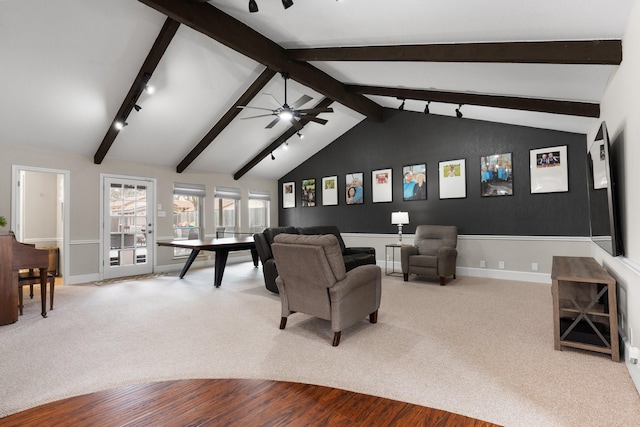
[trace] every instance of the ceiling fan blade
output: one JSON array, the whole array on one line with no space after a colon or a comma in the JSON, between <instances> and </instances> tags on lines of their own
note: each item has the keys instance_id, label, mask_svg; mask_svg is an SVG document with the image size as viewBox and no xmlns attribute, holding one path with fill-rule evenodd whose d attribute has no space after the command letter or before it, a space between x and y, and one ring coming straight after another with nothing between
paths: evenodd
<instances>
[{"instance_id":1,"label":"ceiling fan blade","mask_svg":"<svg viewBox=\"0 0 640 427\"><path fill-rule=\"evenodd\" d=\"M313 99L313 98L305 94L303 94L298 100L294 102L291 106L292 109L296 109L296 108L305 104Z\"/></svg>"},{"instance_id":2,"label":"ceiling fan blade","mask_svg":"<svg viewBox=\"0 0 640 427\"><path fill-rule=\"evenodd\" d=\"M269 129L274 127L280 120L280 118L278 115L276 118L265 127L265 129Z\"/></svg>"},{"instance_id":3,"label":"ceiling fan blade","mask_svg":"<svg viewBox=\"0 0 640 427\"><path fill-rule=\"evenodd\" d=\"M323 113L331 113L333 112L333 108L311 108L313 109L309 109L295 110L299 113L306 114L311 114L313 115Z\"/></svg>"},{"instance_id":4,"label":"ceiling fan blade","mask_svg":"<svg viewBox=\"0 0 640 427\"><path fill-rule=\"evenodd\" d=\"M295 131L300 131L304 128L303 127L296 118L292 118L291 121L291 125L297 130Z\"/></svg>"},{"instance_id":5,"label":"ceiling fan blade","mask_svg":"<svg viewBox=\"0 0 640 427\"><path fill-rule=\"evenodd\" d=\"M311 121L324 125L328 122L328 120L319 118L315 116L306 116L305 118L310 121Z\"/></svg>"},{"instance_id":6,"label":"ceiling fan blade","mask_svg":"<svg viewBox=\"0 0 640 427\"><path fill-rule=\"evenodd\" d=\"M236 108L243 109L255 109L259 110L270 111L274 114L276 114L276 110L271 109L267 108L258 107L248 106L239 106Z\"/></svg>"},{"instance_id":7,"label":"ceiling fan blade","mask_svg":"<svg viewBox=\"0 0 640 427\"><path fill-rule=\"evenodd\" d=\"M270 114L259 115L253 116L240 118L240 120L252 119L257 118L266 117L270 117L274 115L274 113L272 113Z\"/></svg>"},{"instance_id":8,"label":"ceiling fan blade","mask_svg":"<svg viewBox=\"0 0 640 427\"><path fill-rule=\"evenodd\" d=\"M264 92L262 92L262 95L266 95L270 97L275 103L279 108L282 105L274 95L270 93Z\"/></svg>"}]
</instances>

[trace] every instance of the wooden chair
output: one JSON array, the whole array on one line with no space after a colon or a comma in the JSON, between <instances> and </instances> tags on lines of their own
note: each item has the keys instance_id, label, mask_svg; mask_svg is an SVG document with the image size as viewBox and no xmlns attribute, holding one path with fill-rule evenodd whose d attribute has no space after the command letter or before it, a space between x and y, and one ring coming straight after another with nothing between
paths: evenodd
<instances>
[{"instance_id":1,"label":"wooden chair","mask_svg":"<svg viewBox=\"0 0 640 427\"><path fill-rule=\"evenodd\" d=\"M19 314L23 316L23 286L30 286L30 298L32 299L34 295L33 288L33 284L40 284L41 280L40 273L34 269L27 269L23 270L20 270L18 274L19 310ZM50 303L50 310L53 310L54 301L55 277L51 272L47 272L47 282L49 283ZM44 306L46 307L46 286L44 286L44 292L41 288L41 296L45 302ZM46 313L43 309L43 317L46 317Z\"/></svg>"}]
</instances>

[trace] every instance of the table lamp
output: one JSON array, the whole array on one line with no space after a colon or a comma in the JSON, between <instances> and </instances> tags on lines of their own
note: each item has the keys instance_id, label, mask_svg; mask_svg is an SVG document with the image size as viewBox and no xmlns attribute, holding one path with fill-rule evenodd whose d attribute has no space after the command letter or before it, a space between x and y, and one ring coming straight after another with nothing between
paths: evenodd
<instances>
[{"instance_id":1,"label":"table lamp","mask_svg":"<svg viewBox=\"0 0 640 427\"><path fill-rule=\"evenodd\" d=\"M397 244L402 245L402 226L409 223L409 217L408 212L392 212L391 219L392 224L398 225L398 236L399 240Z\"/></svg>"}]
</instances>

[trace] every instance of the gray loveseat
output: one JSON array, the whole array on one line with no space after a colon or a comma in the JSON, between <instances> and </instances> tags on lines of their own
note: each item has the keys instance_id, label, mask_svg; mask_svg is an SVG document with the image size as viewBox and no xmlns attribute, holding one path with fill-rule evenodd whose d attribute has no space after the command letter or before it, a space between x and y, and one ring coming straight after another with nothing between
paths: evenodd
<instances>
[{"instance_id":1,"label":"gray loveseat","mask_svg":"<svg viewBox=\"0 0 640 427\"><path fill-rule=\"evenodd\" d=\"M371 247L346 247L339 230L336 226L313 226L309 227L281 227L267 228L261 233L254 234L254 238L257 251L263 267L263 273L265 282L265 286L270 292L279 293L275 280L278 274L271 247L275 237L280 233L307 235L320 235L331 234L337 237L340 246L346 271L349 271L360 265L376 264L375 248Z\"/></svg>"}]
</instances>

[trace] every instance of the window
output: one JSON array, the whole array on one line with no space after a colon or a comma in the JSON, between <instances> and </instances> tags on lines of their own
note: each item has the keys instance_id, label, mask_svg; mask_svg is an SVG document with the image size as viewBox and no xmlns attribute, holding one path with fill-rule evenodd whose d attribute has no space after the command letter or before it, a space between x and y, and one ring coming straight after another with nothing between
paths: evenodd
<instances>
[{"instance_id":1,"label":"window","mask_svg":"<svg viewBox=\"0 0 640 427\"><path fill-rule=\"evenodd\" d=\"M241 194L240 189L236 188L222 187L215 187L214 213L216 224L216 237L230 237L240 230L240 204Z\"/></svg>"},{"instance_id":2,"label":"window","mask_svg":"<svg viewBox=\"0 0 640 427\"><path fill-rule=\"evenodd\" d=\"M250 190L248 198L249 216L249 225L251 234L261 232L270 225L270 193L266 191Z\"/></svg>"},{"instance_id":3,"label":"window","mask_svg":"<svg viewBox=\"0 0 640 427\"><path fill-rule=\"evenodd\" d=\"M205 190L204 185L196 184L174 183L173 208L173 216L174 240L199 239L204 237L204 228L202 210L205 194ZM174 248L174 257L188 256L191 250L182 248Z\"/></svg>"}]
</instances>

